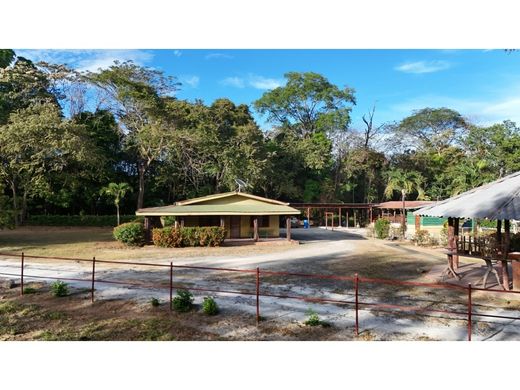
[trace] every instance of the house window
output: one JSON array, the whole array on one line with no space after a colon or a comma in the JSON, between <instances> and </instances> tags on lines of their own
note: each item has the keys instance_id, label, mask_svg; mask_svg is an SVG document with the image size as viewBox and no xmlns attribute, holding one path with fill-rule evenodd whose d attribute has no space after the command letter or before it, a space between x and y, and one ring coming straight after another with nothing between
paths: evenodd
<instances>
[{"instance_id":1,"label":"house window","mask_svg":"<svg viewBox=\"0 0 520 390\"><path fill-rule=\"evenodd\" d=\"M250 220L250 227L254 227L254 219L257 218L258 220L258 227L261 228L268 228L270 224L270 220L269 216L260 216L256 217L252 216Z\"/></svg>"},{"instance_id":2,"label":"house window","mask_svg":"<svg viewBox=\"0 0 520 390\"><path fill-rule=\"evenodd\" d=\"M220 216L199 216L199 223L198 225L202 227L207 226L220 226Z\"/></svg>"}]
</instances>

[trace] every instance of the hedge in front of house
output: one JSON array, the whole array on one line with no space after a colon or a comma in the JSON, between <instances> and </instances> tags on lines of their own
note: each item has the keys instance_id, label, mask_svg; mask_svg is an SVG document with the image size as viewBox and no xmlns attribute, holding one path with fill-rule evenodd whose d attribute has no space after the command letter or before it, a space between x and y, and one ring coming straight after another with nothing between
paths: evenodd
<instances>
[{"instance_id":1,"label":"hedge in front of house","mask_svg":"<svg viewBox=\"0 0 520 390\"><path fill-rule=\"evenodd\" d=\"M128 222L120 225L114 228L113 233L114 238L119 241L129 246L143 246L145 242L145 233L143 224L136 222Z\"/></svg>"},{"instance_id":2,"label":"hedge in front of house","mask_svg":"<svg viewBox=\"0 0 520 390\"><path fill-rule=\"evenodd\" d=\"M210 246L214 247L222 245L224 241L226 232L224 227L220 227L212 226L210 227L184 227L175 229L174 227L156 228L152 230L152 237L154 245L162 247L185 247Z\"/></svg>"},{"instance_id":3,"label":"hedge in front of house","mask_svg":"<svg viewBox=\"0 0 520 390\"><path fill-rule=\"evenodd\" d=\"M26 225L35 226L79 226L96 227L115 226L117 223L117 217L114 215L33 215L26 221ZM121 223L136 221L136 216L134 215L121 215Z\"/></svg>"}]
</instances>

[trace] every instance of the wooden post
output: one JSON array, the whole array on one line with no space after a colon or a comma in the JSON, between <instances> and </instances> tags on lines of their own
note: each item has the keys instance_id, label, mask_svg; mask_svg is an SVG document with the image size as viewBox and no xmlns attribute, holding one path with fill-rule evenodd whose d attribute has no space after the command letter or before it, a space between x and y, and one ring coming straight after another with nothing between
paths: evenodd
<instances>
[{"instance_id":1,"label":"wooden post","mask_svg":"<svg viewBox=\"0 0 520 390\"><path fill-rule=\"evenodd\" d=\"M451 216L448 219L448 248L451 253L453 253L455 244L454 237L454 220ZM450 267L453 268L453 256L449 256Z\"/></svg>"},{"instance_id":2,"label":"wooden post","mask_svg":"<svg viewBox=\"0 0 520 390\"><path fill-rule=\"evenodd\" d=\"M311 225L310 224L310 208L307 208L307 217L308 223L309 229Z\"/></svg>"},{"instance_id":3,"label":"wooden post","mask_svg":"<svg viewBox=\"0 0 520 390\"><path fill-rule=\"evenodd\" d=\"M353 217L354 219L353 223L354 221L354 227L357 227L356 216L356 212L354 209L353 213Z\"/></svg>"},{"instance_id":4,"label":"wooden post","mask_svg":"<svg viewBox=\"0 0 520 390\"><path fill-rule=\"evenodd\" d=\"M502 231L501 233L502 227L502 220L497 220L497 242L500 247L502 244Z\"/></svg>"},{"instance_id":5,"label":"wooden post","mask_svg":"<svg viewBox=\"0 0 520 390\"><path fill-rule=\"evenodd\" d=\"M94 256L92 262L92 266L91 285L91 303L95 302L94 301L95 282L95 266L96 260Z\"/></svg>"},{"instance_id":6,"label":"wooden post","mask_svg":"<svg viewBox=\"0 0 520 390\"><path fill-rule=\"evenodd\" d=\"M349 212L347 208L346 215L346 228L349 228Z\"/></svg>"},{"instance_id":7,"label":"wooden post","mask_svg":"<svg viewBox=\"0 0 520 390\"><path fill-rule=\"evenodd\" d=\"M21 257L21 268L20 273L21 279L20 286L21 290L20 291L21 295L24 295L24 252L22 252Z\"/></svg>"},{"instance_id":8,"label":"wooden post","mask_svg":"<svg viewBox=\"0 0 520 390\"><path fill-rule=\"evenodd\" d=\"M173 302L172 304L173 298L173 262L170 262L170 266L169 283L169 306L171 312L173 309Z\"/></svg>"},{"instance_id":9,"label":"wooden post","mask_svg":"<svg viewBox=\"0 0 520 390\"><path fill-rule=\"evenodd\" d=\"M472 325L472 289L471 284L472 283L468 284L468 325L467 323L468 329L468 341L471 341Z\"/></svg>"},{"instance_id":10,"label":"wooden post","mask_svg":"<svg viewBox=\"0 0 520 390\"><path fill-rule=\"evenodd\" d=\"M225 220L223 216L221 216L220 219L220 227L224 228L225 226Z\"/></svg>"},{"instance_id":11,"label":"wooden post","mask_svg":"<svg viewBox=\"0 0 520 390\"><path fill-rule=\"evenodd\" d=\"M258 242L259 240L258 221L258 218L255 216L253 220L253 238L255 242Z\"/></svg>"},{"instance_id":12,"label":"wooden post","mask_svg":"<svg viewBox=\"0 0 520 390\"><path fill-rule=\"evenodd\" d=\"M325 227L327 231L328 228L328 214L326 210L325 212Z\"/></svg>"},{"instance_id":13,"label":"wooden post","mask_svg":"<svg viewBox=\"0 0 520 390\"><path fill-rule=\"evenodd\" d=\"M184 218L181 218L180 224L181 228L184 228L184 221L185 223Z\"/></svg>"},{"instance_id":14,"label":"wooden post","mask_svg":"<svg viewBox=\"0 0 520 390\"><path fill-rule=\"evenodd\" d=\"M456 270L459 268L459 258L458 253L459 231L459 218L455 218L454 221L454 252L455 252L453 256L453 269Z\"/></svg>"},{"instance_id":15,"label":"wooden post","mask_svg":"<svg viewBox=\"0 0 520 390\"><path fill-rule=\"evenodd\" d=\"M291 219L290 217L286 217L286 237L287 241L290 241L291 239Z\"/></svg>"},{"instance_id":16,"label":"wooden post","mask_svg":"<svg viewBox=\"0 0 520 390\"><path fill-rule=\"evenodd\" d=\"M359 278L357 272L355 275L355 333L357 337L359 334L359 321L358 317L359 305L358 295L359 285Z\"/></svg>"},{"instance_id":17,"label":"wooden post","mask_svg":"<svg viewBox=\"0 0 520 390\"><path fill-rule=\"evenodd\" d=\"M174 223L174 229L177 230L179 229L179 221L176 219Z\"/></svg>"},{"instance_id":18,"label":"wooden post","mask_svg":"<svg viewBox=\"0 0 520 390\"><path fill-rule=\"evenodd\" d=\"M510 281L507 260L510 243L510 220L504 220L504 242L502 246L502 264L503 286L505 290L510 290L509 285L509 279Z\"/></svg>"},{"instance_id":19,"label":"wooden post","mask_svg":"<svg viewBox=\"0 0 520 390\"><path fill-rule=\"evenodd\" d=\"M338 227L342 227L342 221L341 223L342 215L342 209L341 207L337 210L339 211L338 218Z\"/></svg>"},{"instance_id":20,"label":"wooden post","mask_svg":"<svg viewBox=\"0 0 520 390\"><path fill-rule=\"evenodd\" d=\"M259 302L260 288L260 270L258 266L256 269L256 324L258 325L260 321L260 306Z\"/></svg>"}]
</instances>

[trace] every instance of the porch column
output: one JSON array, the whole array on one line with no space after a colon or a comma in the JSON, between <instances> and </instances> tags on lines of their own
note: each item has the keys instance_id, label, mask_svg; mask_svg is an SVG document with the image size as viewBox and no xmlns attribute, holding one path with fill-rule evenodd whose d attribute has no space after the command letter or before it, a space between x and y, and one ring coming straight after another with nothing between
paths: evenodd
<instances>
[{"instance_id":1,"label":"porch column","mask_svg":"<svg viewBox=\"0 0 520 390\"><path fill-rule=\"evenodd\" d=\"M307 218L309 226L310 229L310 209L308 206L307 211Z\"/></svg>"},{"instance_id":2,"label":"porch column","mask_svg":"<svg viewBox=\"0 0 520 390\"><path fill-rule=\"evenodd\" d=\"M184 218L181 218L180 223L181 228L184 228Z\"/></svg>"},{"instance_id":3,"label":"porch column","mask_svg":"<svg viewBox=\"0 0 520 390\"><path fill-rule=\"evenodd\" d=\"M510 242L510 220L504 220L504 241L502 247L502 260L501 264L503 279L503 286L505 290L509 290L509 275L507 262L507 258L509 250Z\"/></svg>"},{"instance_id":4,"label":"porch column","mask_svg":"<svg viewBox=\"0 0 520 390\"><path fill-rule=\"evenodd\" d=\"M286 217L286 237L288 241L291 241L291 219L290 217Z\"/></svg>"},{"instance_id":5,"label":"porch column","mask_svg":"<svg viewBox=\"0 0 520 390\"><path fill-rule=\"evenodd\" d=\"M149 244L151 241L151 229L150 218L145 216L144 221L145 239L145 243Z\"/></svg>"},{"instance_id":6,"label":"porch column","mask_svg":"<svg viewBox=\"0 0 520 390\"><path fill-rule=\"evenodd\" d=\"M356 218L356 212L354 209L353 213L354 223L354 228L357 227Z\"/></svg>"},{"instance_id":7,"label":"porch column","mask_svg":"<svg viewBox=\"0 0 520 390\"><path fill-rule=\"evenodd\" d=\"M456 271L459 267L459 259L458 252L459 232L459 222L460 222L459 218L455 218L454 221L454 247L455 253L453 257L453 267Z\"/></svg>"},{"instance_id":8,"label":"porch column","mask_svg":"<svg viewBox=\"0 0 520 390\"><path fill-rule=\"evenodd\" d=\"M255 215L255 217L253 221L253 226L254 230L253 235L254 241L257 242L259 241L258 222L258 219Z\"/></svg>"},{"instance_id":9,"label":"porch column","mask_svg":"<svg viewBox=\"0 0 520 390\"><path fill-rule=\"evenodd\" d=\"M347 208L346 215L346 228L350 227L349 226L349 212Z\"/></svg>"},{"instance_id":10,"label":"porch column","mask_svg":"<svg viewBox=\"0 0 520 390\"><path fill-rule=\"evenodd\" d=\"M179 229L179 221L176 219L174 223L174 229L177 230Z\"/></svg>"},{"instance_id":11,"label":"porch column","mask_svg":"<svg viewBox=\"0 0 520 390\"><path fill-rule=\"evenodd\" d=\"M339 214L338 221L338 227L342 227L342 221L341 223L342 215L342 209L340 206L339 211L339 212L338 216Z\"/></svg>"},{"instance_id":12,"label":"porch column","mask_svg":"<svg viewBox=\"0 0 520 390\"><path fill-rule=\"evenodd\" d=\"M225 225L225 220L223 216L221 216L220 219L220 227L223 227L224 229Z\"/></svg>"}]
</instances>

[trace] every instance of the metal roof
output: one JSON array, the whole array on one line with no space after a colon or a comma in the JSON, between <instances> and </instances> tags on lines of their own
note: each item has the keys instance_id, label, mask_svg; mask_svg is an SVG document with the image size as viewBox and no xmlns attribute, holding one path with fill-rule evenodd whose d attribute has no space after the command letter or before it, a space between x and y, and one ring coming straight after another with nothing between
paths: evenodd
<instances>
[{"instance_id":1,"label":"metal roof","mask_svg":"<svg viewBox=\"0 0 520 390\"><path fill-rule=\"evenodd\" d=\"M520 219L520 171L495 181L473 189L456 196L422 208L414 212L415 215L442 217L469 218L483 218L492 220L511 219Z\"/></svg>"},{"instance_id":2,"label":"metal roof","mask_svg":"<svg viewBox=\"0 0 520 390\"><path fill-rule=\"evenodd\" d=\"M137 210L136 215L141 216L181 216L224 215L299 215L300 211L291 207L286 203L241 192L227 192L229 193L217 194L188 200L177 203L173 205L141 209ZM212 201L223 198L235 196L242 198L251 199L253 202L236 201L236 198L229 199L229 203L220 203L216 204Z\"/></svg>"},{"instance_id":3,"label":"metal roof","mask_svg":"<svg viewBox=\"0 0 520 390\"><path fill-rule=\"evenodd\" d=\"M375 208L384 209L402 209L403 203L402 201L387 201L389 202L384 202L376 205L374 206ZM410 201L406 200L405 203L405 209L416 209L424 206L429 205L436 202L428 201Z\"/></svg>"}]
</instances>

